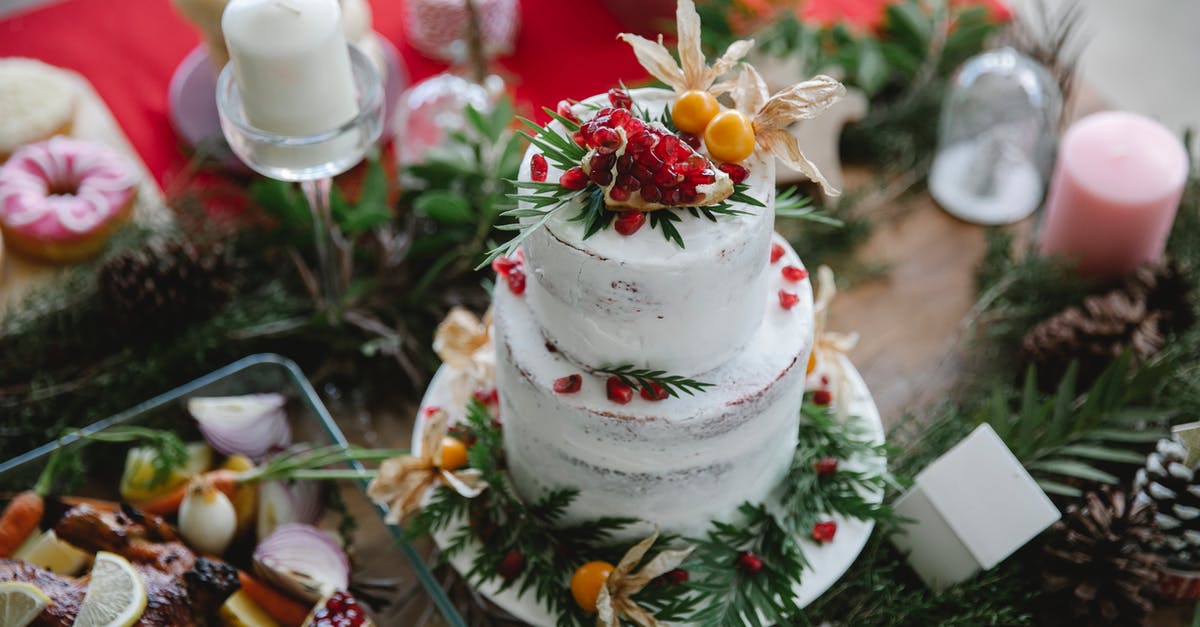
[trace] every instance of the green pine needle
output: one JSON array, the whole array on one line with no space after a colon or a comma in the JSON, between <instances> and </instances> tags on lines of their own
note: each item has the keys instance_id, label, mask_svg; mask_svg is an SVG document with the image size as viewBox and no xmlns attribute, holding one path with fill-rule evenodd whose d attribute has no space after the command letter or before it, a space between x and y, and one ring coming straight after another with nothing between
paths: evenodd
<instances>
[{"instance_id":1,"label":"green pine needle","mask_svg":"<svg viewBox=\"0 0 1200 627\"><path fill-rule=\"evenodd\" d=\"M602 367L595 372L618 377L622 382L631 387L652 392L654 384L660 387L672 397L678 397L681 392L691 395L697 392L702 392L714 384L676 375L670 375L664 371L639 368L626 364L626 365Z\"/></svg>"}]
</instances>

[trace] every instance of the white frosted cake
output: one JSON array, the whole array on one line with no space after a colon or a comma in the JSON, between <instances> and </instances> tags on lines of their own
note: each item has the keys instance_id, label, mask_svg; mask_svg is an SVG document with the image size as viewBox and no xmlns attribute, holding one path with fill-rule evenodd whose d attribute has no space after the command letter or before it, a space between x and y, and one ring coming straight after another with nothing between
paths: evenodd
<instances>
[{"instance_id":1,"label":"white frosted cake","mask_svg":"<svg viewBox=\"0 0 1200 627\"><path fill-rule=\"evenodd\" d=\"M807 362L813 339L812 289L799 259L783 239L774 234L774 159L755 154L741 163L750 171L741 191L766 206L760 207L730 199L728 208L745 213L708 219L685 214L675 224L685 248L647 225L629 236L605 228L588 237L574 207L558 213L523 242L524 290L513 290L498 281L493 310L496 372L508 467L518 492L531 500L559 487L580 490L568 512L568 520L628 515L670 532L699 534L714 520L731 520L739 504L762 502L780 482L793 458ZM651 401L643 395L614 399L607 388L608 371L620 366L649 369L710 384L702 390ZM633 89L634 110L648 111L655 120L675 96L671 91ZM584 121L607 101L601 96L575 106L572 111ZM533 145L525 156L520 180L531 181L531 163L541 151ZM581 374L578 390L559 391L556 382ZM550 164L545 180L558 181L563 172Z\"/></svg>"}]
</instances>

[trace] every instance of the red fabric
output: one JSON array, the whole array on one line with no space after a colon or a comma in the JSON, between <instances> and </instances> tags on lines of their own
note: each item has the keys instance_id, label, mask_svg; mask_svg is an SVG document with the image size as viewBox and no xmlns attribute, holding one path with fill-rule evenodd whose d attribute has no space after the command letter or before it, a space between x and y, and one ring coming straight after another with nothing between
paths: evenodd
<instances>
[{"instance_id":1,"label":"red fabric","mask_svg":"<svg viewBox=\"0 0 1200 627\"><path fill-rule=\"evenodd\" d=\"M170 125L167 108L168 84L176 67L199 40L197 33L172 7L168 0L68 0L0 20L0 56L27 56L79 72L91 82L160 184L167 188L187 159ZM500 60L519 103L529 114L566 97L581 98L605 90L620 80L633 83L646 77L627 45L614 39L623 28L600 0L521 0L521 25L515 53ZM426 58L403 42L403 3L395 0L373 0L375 30L397 45L413 83L444 69L444 65Z\"/></svg>"}]
</instances>

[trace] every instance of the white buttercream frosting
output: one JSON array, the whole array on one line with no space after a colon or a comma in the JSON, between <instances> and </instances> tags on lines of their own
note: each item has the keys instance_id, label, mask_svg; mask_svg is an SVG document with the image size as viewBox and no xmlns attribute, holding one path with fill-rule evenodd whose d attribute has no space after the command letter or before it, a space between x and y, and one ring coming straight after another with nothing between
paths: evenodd
<instances>
[{"instance_id":1,"label":"white buttercream frosting","mask_svg":"<svg viewBox=\"0 0 1200 627\"><path fill-rule=\"evenodd\" d=\"M528 298L515 295L501 283L496 290L494 308L497 375L508 465L517 490L529 500L557 487L573 487L581 491L568 511L568 521L604 515L631 516L670 532L702 533L711 520L729 519L743 501L762 502L785 474L796 446L798 412L804 390L805 369L813 337L812 292L808 280L791 284L777 271L780 266L801 262L781 238L774 237L787 250L784 260L768 267L769 239L761 259L763 281L754 297L759 314L748 323L754 332L732 359L696 378L714 385L703 392L655 402L636 397L624 406L607 399L604 374L591 374L550 344ZM575 394L555 394L552 382L570 374L583 374L583 388ZM693 343L708 345L728 332L724 327L691 328ZM799 294L800 301L790 310L780 307L779 289ZM586 320L594 313L580 309L571 316Z\"/></svg>"},{"instance_id":2,"label":"white buttercream frosting","mask_svg":"<svg viewBox=\"0 0 1200 627\"><path fill-rule=\"evenodd\" d=\"M0 156L13 152L22 145L48 137L68 124L74 116L74 89L59 69L36 60L23 58L0 59Z\"/></svg>"},{"instance_id":3,"label":"white buttercream frosting","mask_svg":"<svg viewBox=\"0 0 1200 627\"><path fill-rule=\"evenodd\" d=\"M584 223L571 220L579 211L569 206L523 243L531 280L526 297L547 338L576 361L594 366L631 364L688 376L706 372L729 360L755 333L764 308L763 293L767 285L766 268L773 225L774 162L752 158L743 164L750 169L749 194L766 205L767 209L734 202L733 206L749 215L717 216L717 222L685 214L675 224L687 247L681 248L648 223L631 236L623 236L610 227L584 239ZM635 106L650 110L654 118L667 107L673 93L656 89L631 90ZM576 113L585 118L592 110L587 103L607 104L601 95L575 107ZM538 149L532 146L521 168L520 179L529 180L530 158ZM555 181L562 173L550 163L547 181Z\"/></svg>"}]
</instances>

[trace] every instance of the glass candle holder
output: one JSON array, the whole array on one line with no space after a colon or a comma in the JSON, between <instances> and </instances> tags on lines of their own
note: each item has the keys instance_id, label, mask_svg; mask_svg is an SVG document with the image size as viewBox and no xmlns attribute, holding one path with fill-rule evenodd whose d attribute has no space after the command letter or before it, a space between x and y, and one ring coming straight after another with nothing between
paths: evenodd
<instances>
[{"instance_id":1,"label":"glass candle holder","mask_svg":"<svg viewBox=\"0 0 1200 627\"><path fill-rule=\"evenodd\" d=\"M465 0L408 0L405 4L405 32L407 40L420 52L433 58L449 62L461 62L466 58L469 15ZM518 0L475 0L484 54L490 58L510 53L514 47L519 21Z\"/></svg>"},{"instance_id":2,"label":"glass candle holder","mask_svg":"<svg viewBox=\"0 0 1200 627\"><path fill-rule=\"evenodd\" d=\"M1042 200L1048 173L1053 163L1062 98L1055 80L1041 64L1011 48L1001 48L980 54L967 61L955 74L945 101L940 121L939 146L930 170L929 185L931 195L948 212L967 221L983 224L1006 224L1024 219L1036 210Z\"/></svg>"}]
</instances>

